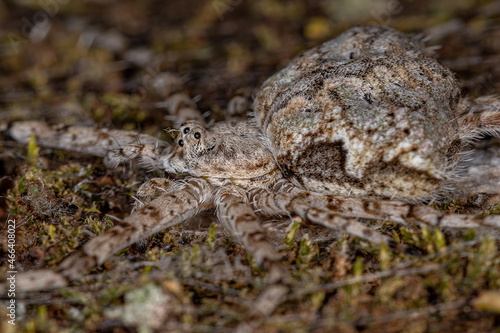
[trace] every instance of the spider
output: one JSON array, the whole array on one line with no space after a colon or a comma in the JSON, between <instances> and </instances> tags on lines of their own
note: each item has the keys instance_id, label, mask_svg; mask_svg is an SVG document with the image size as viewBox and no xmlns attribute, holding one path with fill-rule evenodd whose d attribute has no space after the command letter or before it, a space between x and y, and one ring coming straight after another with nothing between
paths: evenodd
<instances>
[{"instance_id":1,"label":"spider","mask_svg":"<svg viewBox=\"0 0 500 333\"><path fill-rule=\"evenodd\" d=\"M479 226L500 227L500 216L477 217L468 215L445 214L420 203L434 199L447 192L469 142L485 134L498 134L500 130L500 99L490 96L471 101L460 98L458 84L451 72L427 55L419 40L388 28L368 26L352 28L336 38L299 56L287 67L264 82L254 104L255 118L246 121L217 123L207 128L196 121L187 121L180 128L172 146L149 136L118 130L101 130L85 127L58 128L41 122L18 122L11 125L10 136L25 143L32 132L40 145L102 156L110 166L138 159L143 167L182 176L181 180L154 177L139 188L134 212L105 233L90 240L61 263L58 269L62 279L75 279L91 267L102 264L107 258L128 245L164 229L186 221L200 212L214 207L219 221L239 240L258 263L279 272L281 255L268 240L260 222L259 215L275 216L296 215L307 221L351 234L377 244L394 244L391 238L367 227L358 218L396 221L400 223L415 222L436 227L474 228ZM280 273L275 273L275 282L281 278Z\"/></svg>"}]
</instances>

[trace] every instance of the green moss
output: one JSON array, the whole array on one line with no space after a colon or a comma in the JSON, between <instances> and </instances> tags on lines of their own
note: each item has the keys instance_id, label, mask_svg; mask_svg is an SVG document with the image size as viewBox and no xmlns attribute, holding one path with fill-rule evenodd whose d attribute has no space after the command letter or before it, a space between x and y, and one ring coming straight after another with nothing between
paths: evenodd
<instances>
[{"instance_id":1,"label":"green moss","mask_svg":"<svg viewBox=\"0 0 500 333\"><path fill-rule=\"evenodd\" d=\"M27 156L28 162L31 166L35 166L37 162L40 149L37 145L36 143L36 139L34 135L35 134L31 134L28 146Z\"/></svg>"},{"instance_id":2,"label":"green moss","mask_svg":"<svg viewBox=\"0 0 500 333\"><path fill-rule=\"evenodd\" d=\"M500 204L495 204L490 207L484 212L478 215L480 216L497 215L499 215L500 213Z\"/></svg>"},{"instance_id":3,"label":"green moss","mask_svg":"<svg viewBox=\"0 0 500 333\"><path fill-rule=\"evenodd\" d=\"M297 217L293 219L292 223L288 226L287 233L284 242L284 244L287 250L290 250L294 244L295 240L295 237L299 229L302 222L302 219L301 219Z\"/></svg>"}]
</instances>

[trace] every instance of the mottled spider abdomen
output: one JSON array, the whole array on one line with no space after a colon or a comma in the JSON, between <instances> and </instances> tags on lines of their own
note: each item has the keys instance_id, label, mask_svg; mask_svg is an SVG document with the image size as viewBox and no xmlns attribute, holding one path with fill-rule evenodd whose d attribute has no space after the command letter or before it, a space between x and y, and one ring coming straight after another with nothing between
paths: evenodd
<instances>
[{"instance_id":1,"label":"mottled spider abdomen","mask_svg":"<svg viewBox=\"0 0 500 333\"><path fill-rule=\"evenodd\" d=\"M460 97L458 83L449 70L427 55L417 40L389 28L369 26L350 29L336 38L306 52L264 83L255 101L255 110L257 122L267 138L279 165L287 177L309 190L330 194L371 198L394 198L407 199L424 198L438 191L457 164L461 143L458 137L457 107Z\"/></svg>"}]
</instances>

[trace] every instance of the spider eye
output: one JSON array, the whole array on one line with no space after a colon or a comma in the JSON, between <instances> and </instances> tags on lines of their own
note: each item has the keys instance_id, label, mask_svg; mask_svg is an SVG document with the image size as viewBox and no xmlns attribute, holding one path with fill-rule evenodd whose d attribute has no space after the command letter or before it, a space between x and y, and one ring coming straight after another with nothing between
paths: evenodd
<instances>
[{"instance_id":1,"label":"spider eye","mask_svg":"<svg viewBox=\"0 0 500 333\"><path fill-rule=\"evenodd\" d=\"M184 139L183 141L182 139L178 141L179 146L182 147L184 146Z\"/></svg>"},{"instance_id":2,"label":"spider eye","mask_svg":"<svg viewBox=\"0 0 500 333\"><path fill-rule=\"evenodd\" d=\"M195 139L200 139L201 138L201 134L198 132L197 131L194 135Z\"/></svg>"},{"instance_id":3,"label":"spider eye","mask_svg":"<svg viewBox=\"0 0 500 333\"><path fill-rule=\"evenodd\" d=\"M185 129L184 127L183 133L185 134L189 133L190 129L191 128L187 127Z\"/></svg>"}]
</instances>

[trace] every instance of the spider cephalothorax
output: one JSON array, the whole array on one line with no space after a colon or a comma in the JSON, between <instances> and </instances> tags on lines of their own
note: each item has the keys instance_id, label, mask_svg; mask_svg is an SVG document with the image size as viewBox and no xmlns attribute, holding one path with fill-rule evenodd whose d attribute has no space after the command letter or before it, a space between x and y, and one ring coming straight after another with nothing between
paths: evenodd
<instances>
[{"instance_id":1,"label":"spider cephalothorax","mask_svg":"<svg viewBox=\"0 0 500 333\"><path fill-rule=\"evenodd\" d=\"M182 125L171 152L161 159L162 167L168 172L179 173L183 172L196 177L204 177L214 184L222 184L230 182L246 187L255 187L261 185L263 181L267 180L271 181L276 175L277 167L271 153L263 144L257 128L248 122L224 122L215 124L208 130L193 120Z\"/></svg>"},{"instance_id":2,"label":"spider cephalothorax","mask_svg":"<svg viewBox=\"0 0 500 333\"><path fill-rule=\"evenodd\" d=\"M141 136L139 141L127 131L106 131L77 127L58 129L39 122L12 123L9 134L17 140L26 142L30 133L34 133L40 145L77 151L106 157L111 165L138 158L145 167L185 176L181 181L158 178L148 181L138 190L137 197L141 202L132 214L105 233L92 239L78 251L65 259L59 267L58 278L78 278L87 268L100 264L118 250L146 236L187 220L200 211L215 207L219 219L259 262L269 267L279 267L280 255L266 238L257 213L271 216L293 214L311 222L347 232L375 243L391 243L391 238L368 228L355 218L363 218L421 223L439 227L470 227L487 226L500 228L500 216L479 217L441 213L427 206L407 203L433 197L440 192L452 176L467 142L484 133L497 134L500 129L500 100L492 96L472 101L459 98L458 84L450 71L428 56L417 40L388 28L376 27L358 27L350 30L335 39L308 51L265 82L255 101L255 124L250 121L217 123L207 128L192 120L182 125L172 147L151 137ZM109 147L93 151L94 145ZM393 197L407 202L386 200ZM111 136L114 140L102 140Z\"/></svg>"}]
</instances>

